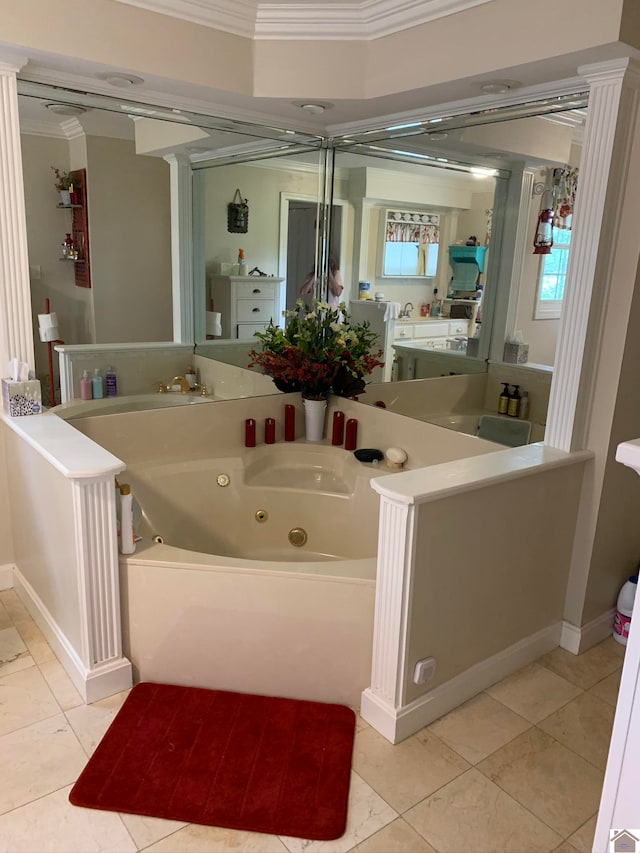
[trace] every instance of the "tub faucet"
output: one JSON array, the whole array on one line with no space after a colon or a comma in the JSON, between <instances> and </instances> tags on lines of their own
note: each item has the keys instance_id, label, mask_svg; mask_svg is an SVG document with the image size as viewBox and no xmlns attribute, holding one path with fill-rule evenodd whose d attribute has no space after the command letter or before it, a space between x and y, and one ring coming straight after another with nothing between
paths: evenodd
<instances>
[{"instance_id":1,"label":"tub faucet","mask_svg":"<svg viewBox=\"0 0 640 853\"><path fill-rule=\"evenodd\" d=\"M161 393L171 392L174 385L179 385L182 394L188 394L191 390L189 383L184 376L178 375L172 378L165 387L161 382L158 390Z\"/></svg>"},{"instance_id":2,"label":"tub faucet","mask_svg":"<svg viewBox=\"0 0 640 853\"><path fill-rule=\"evenodd\" d=\"M414 305L410 302L406 302L402 310L400 311L398 316L402 318L408 318L410 315L410 310L408 309L414 310Z\"/></svg>"}]
</instances>

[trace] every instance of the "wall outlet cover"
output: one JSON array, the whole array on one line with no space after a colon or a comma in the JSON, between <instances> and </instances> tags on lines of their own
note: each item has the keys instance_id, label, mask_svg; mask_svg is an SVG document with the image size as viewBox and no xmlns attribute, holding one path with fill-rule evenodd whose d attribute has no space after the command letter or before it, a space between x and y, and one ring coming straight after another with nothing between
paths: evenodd
<instances>
[{"instance_id":1,"label":"wall outlet cover","mask_svg":"<svg viewBox=\"0 0 640 853\"><path fill-rule=\"evenodd\" d=\"M414 670L413 680L415 684L424 684L431 680L435 676L436 668L436 660L432 657L420 660L416 664Z\"/></svg>"}]
</instances>

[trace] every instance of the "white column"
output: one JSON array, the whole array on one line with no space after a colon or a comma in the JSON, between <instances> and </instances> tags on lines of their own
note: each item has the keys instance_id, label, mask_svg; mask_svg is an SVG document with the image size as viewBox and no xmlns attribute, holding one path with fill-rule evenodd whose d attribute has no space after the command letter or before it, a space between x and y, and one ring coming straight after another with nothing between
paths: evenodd
<instances>
[{"instance_id":1,"label":"white column","mask_svg":"<svg viewBox=\"0 0 640 853\"><path fill-rule=\"evenodd\" d=\"M381 495L377 568L371 686L363 691L360 711L363 718L393 743L398 740L398 712L402 704L406 655L407 619L411 594L410 583L414 548L415 506Z\"/></svg>"},{"instance_id":2,"label":"white column","mask_svg":"<svg viewBox=\"0 0 640 853\"><path fill-rule=\"evenodd\" d=\"M164 157L170 166L171 218L172 283L173 305L173 341L181 343L191 343L195 341L194 320L193 255L192 251L193 241L192 177L191 165L188 156L183 154L171 154Z\"/></svg>"},{"instance_id":3,"label":"white column","mask_svg":"<svg viewBox=\"0 0 640 853\"><path fill-rule=\"evenodd\" d=\"M28 363L31 369L35 368L27 245L27 238L17 92L17 73L25 62L17 61L6 62L0 59L0 161L0 185L2 189L0 196L0 367L3 371L9 358L15 356Z\"/></svg>"},{"instance_id":4,"label":"white column","mask_svg":"<svg viewBox=\"0 0 640 853\"><path fill-rule=\"evenodd\" d=\"M113 474L101 477L72 480L72 495L75 519L77 559L81 622L81 663L84 671L78 685L87 703L131 687L132 681L131 664L122 654L119 571L115 518L115 492Z\"/></svg>"},{"instance_id":5,"label":"white column","mask_svg":"<svg viewBox=\"0 0 640 853\"><path fill-rule=\"evenodd\" d=\"M590 84L588 113L583 146L565 291L544 443L567 451L584 447L595 384L594 368L599 359L603 326L605 322L607 296L610 289L616 247L619 242L626 182L631 160L630 155L637 122L640 75L637 65L627 58L579 68L579 72Z\"/></svg>"}]
</instances>

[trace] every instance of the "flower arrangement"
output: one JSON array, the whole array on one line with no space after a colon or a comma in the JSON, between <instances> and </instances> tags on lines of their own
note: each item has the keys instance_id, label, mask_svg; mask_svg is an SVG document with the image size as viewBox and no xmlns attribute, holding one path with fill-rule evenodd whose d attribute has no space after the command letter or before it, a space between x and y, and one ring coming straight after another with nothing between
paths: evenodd
<instances>
[{"instance_id":1,"label":"flower arrangement","mask_svg":"<svg viewBox=\"0 0 640 853\"><path fill-rule=\"evenodd\" d=\"M54 172L55 186L58 191L67 190L69 189L73 182L71 174L67 172L62 171L56 167L51 167L52 171Z\"/></svg>"},{"instance_id":2,"label":"flower arrangement","mask_svg":"<svg viewBox=\"0 0 640 853\"><path fill-rule=\"evenodd\" d=\"M366 384L364 379L375 367L384 365L381 360L382 350L376 347L377 335L369 329L369 323L351 324L344 302L333 310L327 302L314 301L312 308L299 299L294 310L285 312L286 324L284 329L270 323L264 332L255 334L262 342L262 349L250 351L250 368L259 367L272 378L277 388L285 392L300 391L306 399L325 399L330 391L339 396L352 397L363 392Z\"/></svg>"}]
</instances>

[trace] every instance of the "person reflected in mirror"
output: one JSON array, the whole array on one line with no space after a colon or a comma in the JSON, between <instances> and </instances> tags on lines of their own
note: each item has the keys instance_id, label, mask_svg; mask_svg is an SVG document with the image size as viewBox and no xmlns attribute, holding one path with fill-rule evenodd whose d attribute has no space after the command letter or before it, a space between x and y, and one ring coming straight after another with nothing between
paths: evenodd
<instances>
[{"instance_id":1,"label":"person reflected in mirror","mask_svg":"<svg viewBox=\"0 0 640 853\"><path fill-rule=\"evenodd\" d=\"M340 297L344 289L344 287L337 261L332 254L329 261L328 294L327 301L332 309L336 309L341 301ZM315 270L311 270L307 276L300 290L300 295L311 295L318 299L321 297L318 291L320 284L320 279L315 275Z\"/></svg>"}]
</instances>

